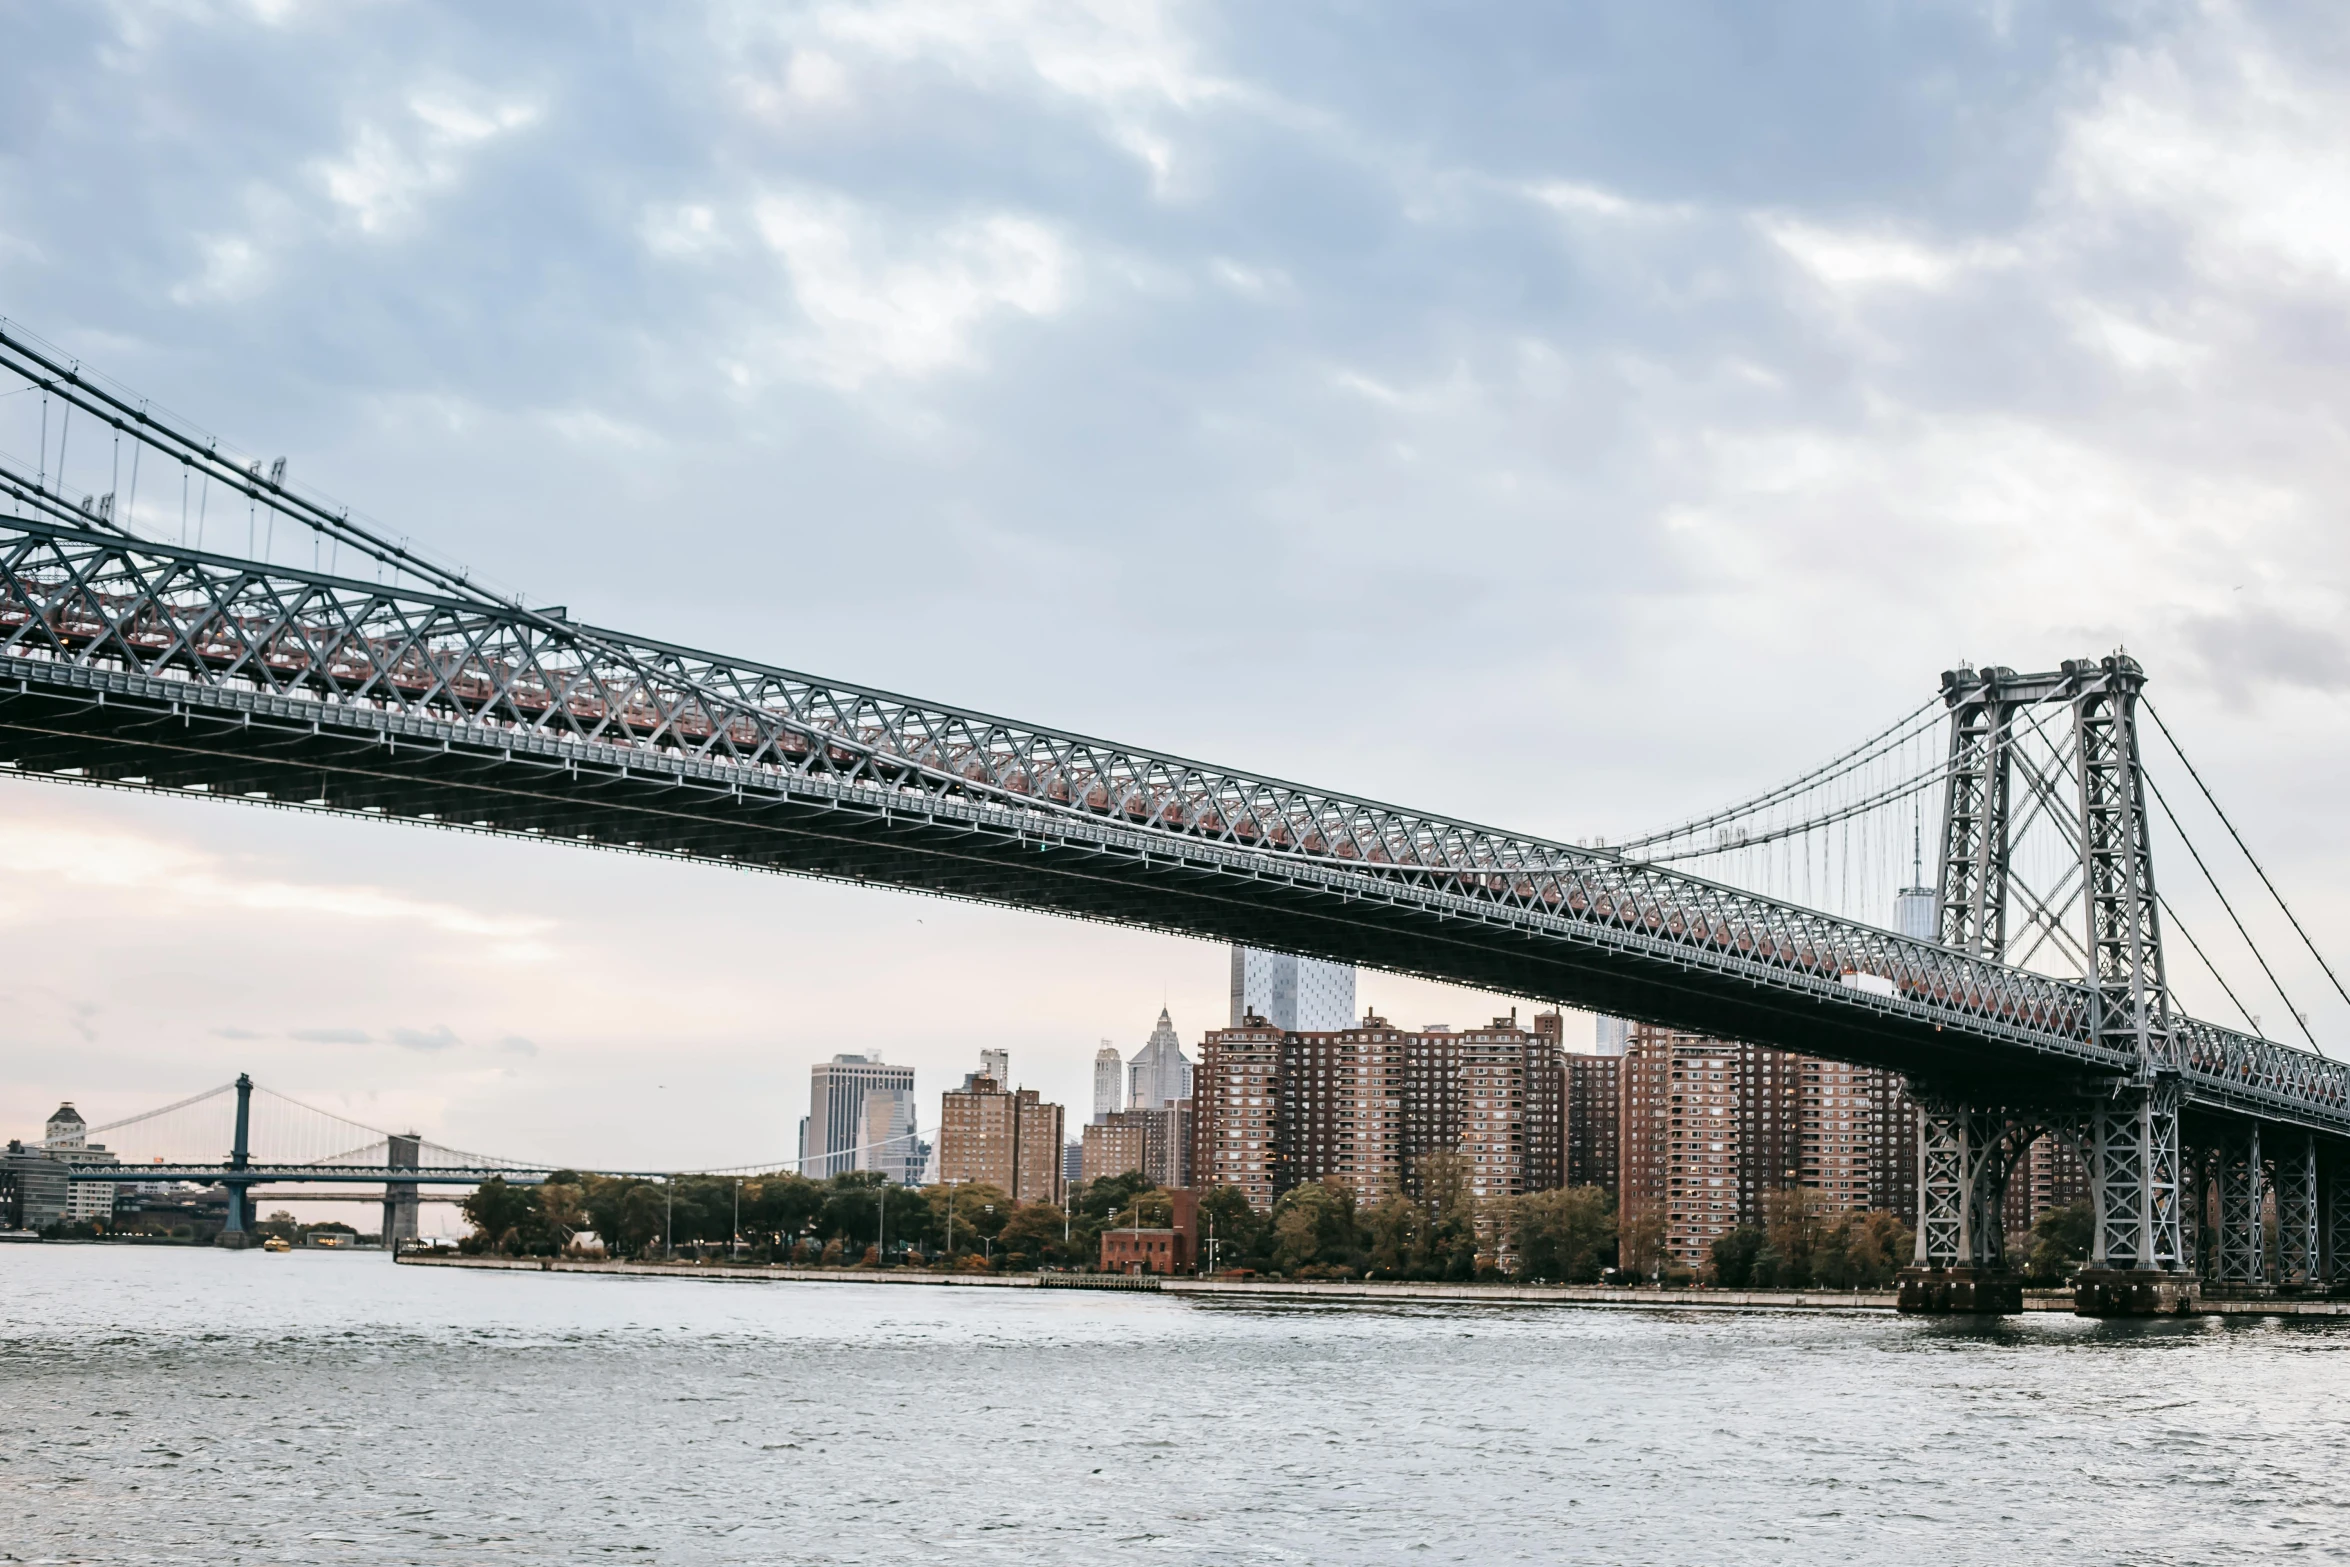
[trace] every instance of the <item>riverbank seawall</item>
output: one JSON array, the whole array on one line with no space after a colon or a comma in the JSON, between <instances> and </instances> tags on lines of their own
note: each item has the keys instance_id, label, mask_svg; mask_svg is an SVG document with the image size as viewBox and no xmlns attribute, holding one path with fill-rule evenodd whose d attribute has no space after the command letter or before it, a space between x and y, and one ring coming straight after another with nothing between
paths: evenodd
<instances>
[{"instance_id":1,"label":"riverbank seawall","mask_svg":"<svg viewBox=\"0 0 2350 1567\"><path fill-rule=\"evenodd\" d=\"M1736 1290L1425 1283L1416 1282L1239 1280L1046 1273L1013 1275L684 1263L477 1257L408 1252L399 1259L402 1265L507 1271L556 1272L643 1277L678 1277L725 1283L855 1283L910 1287L1140 1291L1195 1298L1280 1300L1345 1305L1389 1304L1534 1305L1686 1310L1892 1312L1898 1299L1893 1291ZM2200 1315L2350 1316L2350 1300L2286 1298L2202 1301ZM2074 1301L2070 1290L2025 1291L2024 1311L2071 1313Z\"/></svg>"}]
</instances>

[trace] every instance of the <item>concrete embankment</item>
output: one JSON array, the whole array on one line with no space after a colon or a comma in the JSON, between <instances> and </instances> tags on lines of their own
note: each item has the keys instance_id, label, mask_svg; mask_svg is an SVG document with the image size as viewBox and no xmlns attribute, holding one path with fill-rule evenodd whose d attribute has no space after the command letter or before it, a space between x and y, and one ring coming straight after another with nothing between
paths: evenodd
<instances>
[{"instance_id":1,"label":"concrete embankment","mask_svg":"<svg viewBox=\"0 0 2350 1567\"><path fill-rule=\"evenodd\" d=\"M1746 1290L1451 1284L1372 1281L1305 1281L1119 1277L1114 1275L939 1273L911 1270L826 1269L782 1266L477 1257L411 1252L398 1258L402 1265L504 1271L557 1272L639 1277L679 1277L730 1283L852 1283L911 1287L1083 1289L1148 1292L1202 1299L1254 1299L1360 1305L1397 1303L1584 1306L1641 1309L1890 1312L1898 1299L1893 1291ZM2350 1299L2286 1298L2204 1299L2197 1308L2200 1315L2350 1317ZM2022 1301L2025 1312L2072 1312L2070 1290L2027 1290Z\"/></svg>"}]
</instances>

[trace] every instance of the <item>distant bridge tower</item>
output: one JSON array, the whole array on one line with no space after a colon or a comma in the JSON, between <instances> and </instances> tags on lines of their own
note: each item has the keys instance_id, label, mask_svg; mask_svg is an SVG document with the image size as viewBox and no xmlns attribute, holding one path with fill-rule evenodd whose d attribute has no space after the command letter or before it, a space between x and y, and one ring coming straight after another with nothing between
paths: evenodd
<instances>
[{"instance_id":1,"label":"distant bridge tower","mask_svg":"<svg viewBox=\"0 0 2350 1567\"><path fill-rule=\"evenodd\" d=\"M250 1166L250 1110L253 1085L249 1075L241 1072L235 1082L236 1099L233 1138L228 1164L229 1172L242 1172ZM228 1199L223 1234L235 1238L227 1243L233 1246L246 1244L251 1228L249 1191L252 1181L231 1178L223 1182Z\"/></svg>"},{"instance_id":2,"label":"distant bridge tower","mask_svg":"<svg viewBox=\"0 0 2350 1567\"><path fill-rule=\"evenodd\" d=\"M397 1253L401 1241L415 1239L418 1234L419 1204L418 1188L414 1183L388 1182L385 1188L381 1224L382 1244L387 1251ZM419 1167L421 1140L419 1133L393 1134L387 1140L387 1168L414 1170Z\"/></svg>"},{"instance_id":3,"label":"distant bridge tower","mask_svg":"<svg viewBox=\"0 0 2350 1567\"><path fill-rule=\"evenodd\" d=\"M2011 961L2011 921L2034 953L2050 943L2078 958L2093 995L2092 1037L2135 1060L2135 1071L2072 1097L2020 1103L2010 1089L1984 1082L1921 1082L1920 1208L1915 1271L1905 1279L1904 1306L1924 1310L2018 1310L2021 1289L2004 1267L2002 1213L2008 1175L2034 1138L2051 1132L2078 1148L2089 1176L2095 1226L2083 1304L2114 1312L2165 1309L2192 1280L2181 1132L2181 1085L2147 831L2136 710L2145 672L2120 653L2101 660L2068 661L2052 673L2022 675L2004 667L1954 670L1943 677L1951 740L1933 928L1941 944L1997 962ZM2074 850L2074 860L2052 888L2019 882L2013 861L2018 836L2043 820ZM2076 901L2084 912L2077 941L2062 926Z\"/></svg>"}]
</instances>

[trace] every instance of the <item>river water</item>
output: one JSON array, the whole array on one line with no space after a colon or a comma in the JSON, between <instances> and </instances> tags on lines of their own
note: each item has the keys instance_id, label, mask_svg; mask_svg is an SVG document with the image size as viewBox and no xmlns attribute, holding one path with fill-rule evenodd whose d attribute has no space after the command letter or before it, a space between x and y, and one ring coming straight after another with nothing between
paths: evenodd
<instances>
[{"instance_id":1,"label":"river water","mask_svg":"<svg viewBox=\"0 0 2350 1567\"><path fill-rule=\"evenodd\" d=\"M1449 1306L1372 1309L1196 1302L1128 1294L612 1278L395 1267L379 1255L230 1253L53 1245L0 1248L0 1561L187 1563L1237 1563L2205 1562L2350 1556L2350 1326L2248 1322L2100 1324L2042 1316L1995 1327L1822 1314Z\"/></svg>"}]
</instances>

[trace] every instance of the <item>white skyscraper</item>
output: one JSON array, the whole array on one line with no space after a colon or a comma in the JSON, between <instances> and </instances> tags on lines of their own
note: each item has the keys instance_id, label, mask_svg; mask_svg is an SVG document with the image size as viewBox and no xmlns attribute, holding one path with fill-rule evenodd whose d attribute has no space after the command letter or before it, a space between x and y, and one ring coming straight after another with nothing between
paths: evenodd
<instances>
[{"instance_id":1,"label":"white skyscraper","mask_svg":"<svg viewBox=\"0 0 2350 1567\"><path fill-rule=\"evenodd\" d=\"M1000 1089L1009 1090L1011 1086L1009 1078L1009 1052L1003 1049L984 1049L980 1052L981 1074L994 1080Z\"/></svg>"},{"instance_id":2,"label":"white skyscraper","mask_svg":"<svg viewBox=\"0 0 2350 1567\"><path fill-rule=\"evenodd\" d=\"M1238 1027L1251 1011L1285 1032L1326 1032L1346 1029L1356 1022L1355 970L1347 965L1236 946L1232 948L1229 1026Z\"/></svg>"},{"instance_id":3,"label":"white skyscraper","mask_svg":"<svg viewBox=\"0 0 2350 1567\"><path fill-rule=\"evenodd\" d=\"M1168 1010L1163 1008L1151 1036L1128 1065L1128 1109L1161 1110L1191 1096L1191 1064L1184 1056Z\"/></svg>"},{"instance_id":4,"label":"white skyscraper","mask_svg":"<svg viewBox=\"0 0 2350 1567\"><path fill-rule=\"evenodd\" d=\"M877 1053L841 1054L812 1068L810 1113L801 1141L800 1172L819 1179L858 1169L884 1168L859 1151L878 1140L868 1135L874 1126L898 1126L897 1136L914 1130L914 1068L885 1065ZM868 1101L877 1096L902 1105L902 1120L894 1121L888 1108L873 1109ZM911 1148L902 1144L885 1151L902 1159ZM904 1172L890 1170L904 1180Z\"/></svg>"},{"instance_id":5,"label":"white skyscraper","mask_svg":"<svg viewBox=\"0 0 2350 1567\"><path fill-rule=\"evenodd\" d=\"M1124 1108L1125 1080L1125 1062L1119 1050L1109 1040L1104 1040L1095 1057L1091 1122L1102 1125L1110 1113Z\"/></svg>"},{"instance_id":6,"label":"white skyscraper","mask_svg":"<svg viewBox=\"0 0 2350 1567\"><path fill-rule=\"evenodd\" d=\"M1629 1024L1626 1019L1601 1015L1594 1017L1594 1053L1603 1056L1623 1056L1626 1052Z\"/></svg>"}]
</instances>

